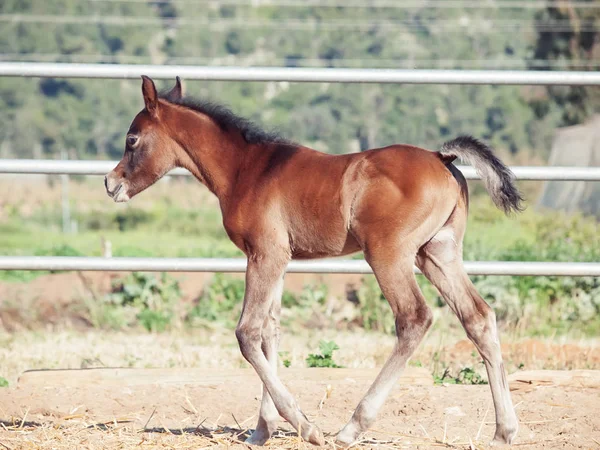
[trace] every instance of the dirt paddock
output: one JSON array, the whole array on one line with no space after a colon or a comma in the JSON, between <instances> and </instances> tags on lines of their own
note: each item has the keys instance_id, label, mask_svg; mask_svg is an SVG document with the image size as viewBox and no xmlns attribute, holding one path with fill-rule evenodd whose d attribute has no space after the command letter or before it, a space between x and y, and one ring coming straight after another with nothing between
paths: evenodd
<instances>
[{"instance_id":1,"label":"dirt paddock","mask_svg":"<svg viewBox=\"0 0 600 450\"><path fill-rule=\"evenodd\" d=\"M257 376L249 369L216 370L136 369L93 369L62 371L37 371L24 373L15 387L0 390L0 447L4 449L41 449L228 448L235 449L250 448L242 442L255 425L261 391ZM372 430L355 448L486 448L494 432L494 414L488 385L468 386L458 385L434 386L426 370L410 367L392 393ZM516 448L590 449L600 447L600 390L598 384L582 383L559 386L552 383L523 383L512 376L511 386L521 426ZM376 369L281 369L282 378L297 398L305 413L323 429L331 449L334 435L347 420L376 374ZM301 443L283 420L279 435L269 441L268 448L312 448L310 444Z\"/></svg>"}]
</instances>

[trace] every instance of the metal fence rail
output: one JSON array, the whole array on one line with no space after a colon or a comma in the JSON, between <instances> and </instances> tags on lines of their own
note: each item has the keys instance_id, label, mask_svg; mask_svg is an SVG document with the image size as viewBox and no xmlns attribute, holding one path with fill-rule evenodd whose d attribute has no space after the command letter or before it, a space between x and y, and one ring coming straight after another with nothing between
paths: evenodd
<instances>
[{"instance_id":1,"label":"metal fence rail","mask_svg":"<svg viewBox=\"0 0 600 450\"><path fill-rule=\"evenodd\" d=\"M9 174L57 174L80 175L105 175L116 166L117 161L54 160L0 159L0 173ZM600 167L568 167L516 166L511 168L518 180L545 180L568 181L600 181ZM467 179L480 179L471 166L458 166ZM191 175L188 171L181 169L175 169L168 175Z\"/></svg>"},{"instance_id":2,"label":"metal fence rail","mask_svg":"<svg viewBox=\"0 0 600 450\"><path fill-rule=\"evenodd\" d=\"M0 270L67 270L90 271L149 271L190 272L244 272L246 268L246 260L241 258L145 258L123 257L106 258L100 257L50 257L4 256L0 258ZM479 261L468 261L464 264L469 275L520 275L543 276L600 276L600 263L526 262ZM371 274L372 270L364 260L332 260L298 261L289 262L287 272L294 273ZM421 273L415 268L415 273Z\"/></svg>"},{"instance_id":3,"label":"metal fence rail","mask_svg":"<svg viewBox=\"0 0 600 450\"><path fill-rule=\"evenodd\" d=\"M164 66L152 65L0 62L0 76L134 79L143 74L159 79L172 79L176 76L193 80L370 83L512 85L600 85L600 72L565 71L459 70L425 70L259 67ZM32 257L0 256L0 270L79 270L108 271L190 271L213 272L243 272L246 268L246 259L200 258L120 258L80 257ZM473 275L600 276L600 263L472 261L464 263L468 273ZM111 161L68 161L0 160L0 173L39 174L102 175L112 170L116 163ZM512 167L516 177L522 180L600 181L600 167ZM306 273L372 273L370 268L364 260L320 260L316 261L291 261L287 272ZM472 167L459 167L468 179L478 179ZM188 174L183 170L175 170L172 175Z\"/></svg>"},{"instance_id":4,"label":"metal fence rail","mask_svg":"<svg viewBox=\"0 0 600 450\"><path fill-rule=\"evenodd\" d=\"M163 65L110 64L8 62L0 62L0 76L125 79L137 79L143 74L158 79L174 79L176 75L189 80L222 81L273 81L306 82L369 83L438 84L506 85L600 85L600 72L570 71L526 71L504 70L428 70L329 68L265 67L236 67Z\"/></svg>"}]
</instances>

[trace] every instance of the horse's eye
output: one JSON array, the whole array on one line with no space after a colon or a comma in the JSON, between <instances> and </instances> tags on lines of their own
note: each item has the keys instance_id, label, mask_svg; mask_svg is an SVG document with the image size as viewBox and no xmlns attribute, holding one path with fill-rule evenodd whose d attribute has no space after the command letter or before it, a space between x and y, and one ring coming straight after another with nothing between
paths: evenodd
<instances>
[{"instance_id":1,"label":"horse's eye","mask_svg":"<svg viewBox=\"0 0 600 450\"><path fill-rule=\"evenodd\" d=\"M133 147L138 141L138 136L130 134L126 136L126 141L128 145L128 146Z\"/></svg>"}]
</instances>

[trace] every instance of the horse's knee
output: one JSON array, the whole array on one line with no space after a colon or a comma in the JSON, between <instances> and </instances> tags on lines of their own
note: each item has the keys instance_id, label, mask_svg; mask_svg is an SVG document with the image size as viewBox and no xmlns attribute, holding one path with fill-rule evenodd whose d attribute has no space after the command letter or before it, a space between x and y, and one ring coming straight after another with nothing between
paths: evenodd
<instances>
[{"instance_id":1,"label":"horse's knee","mask_svg":"<svg viewBox=\"0 0 600 450\"><path fill-rule=\"evenodd\" d=\"M482 342L490 338L493 343L497 343L498 339L496 321L496 316L494 310L484 301L481 298L480 301L476 302L476 306L472 313L461 318L465 329L470 339L476 342Z\"/></svg>"},{"instance_id":2,"label":"horse's knee","mask_svg":"<svg viewBox=\"0 0 600 450\"><path fill-rule=\"evenodd\" d=\"M409 343L414 341L415 348L433 323L433 314L430 308L425 304L419 306L416 310L411 313L400 313L396 318L396 334L399 341L405 343Z\"/></svg>"},{"instance_id":3,"label":"horse's knee","mask_svg":"<svg viewBox=\"0 0 600 450\"><path fill-rule=\"evenodd\" d=\"M240 350L243 356L248 360L252 353L257 347L260 348L261 342L261 330L254 327L239 325L238 326L235 331L236 338L237 338Z\"/></svg>"}]
</instances>

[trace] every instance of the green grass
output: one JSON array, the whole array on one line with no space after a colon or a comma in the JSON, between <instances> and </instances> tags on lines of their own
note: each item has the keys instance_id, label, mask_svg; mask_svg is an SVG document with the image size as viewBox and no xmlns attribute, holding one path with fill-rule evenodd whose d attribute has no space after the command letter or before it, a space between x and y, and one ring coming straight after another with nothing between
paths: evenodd
<instances>
[{"instance_id":1,"label":"green grass","mask_svg":"<svg viewBox=\"0 0 600 450\"><path fill-rule=\"evenodd\" d=\"M9 233L0 233L0 253L4 255L59 255L53 250L69 245L78 255L93 256L101 256L102 252L101 247L100 236L112 242L113 256L146 256L169 257L216 257L241 256L242 254L227 238L215 239L209 236L191 234L186 236L176 232L164 232L158 233L151 230L139 230L122 232L116 231L105 231L99 232L85 231L72 235L65 235L57 231L42 230L32 227Z\"/></svg>"},{"instance_id":2,"label":"green grass","mask_svg":"<svg viewBox=\"0 0 600 450\"><path fill-rule=\"evenodd\" d=\"M114 256L155 256L159 257L216 256L240 256L241 252L229 241L222 226L220 213L216 205L199 206L197 211L175 206L165 199L158 199L149 210L132 207L128 209L80 212L74 214L79 224L79 234L63 235L60 229L59 205L46 205L26 218L22 218L17 212L9 214L0 224L0 255L18 255L51 254L52 249L67 245L79 254L91 256L101 255L100 238L104 237L112 242ZM575 215L528 210L514 217L506 217L492 205L488 198L475 198L472 203L465 243L465 260L525 259L538 261L559 260L594 261L600 259L600 231L596 220ZM41 212L52 209L53 213Z\"/></svg>"}]
</instances>

